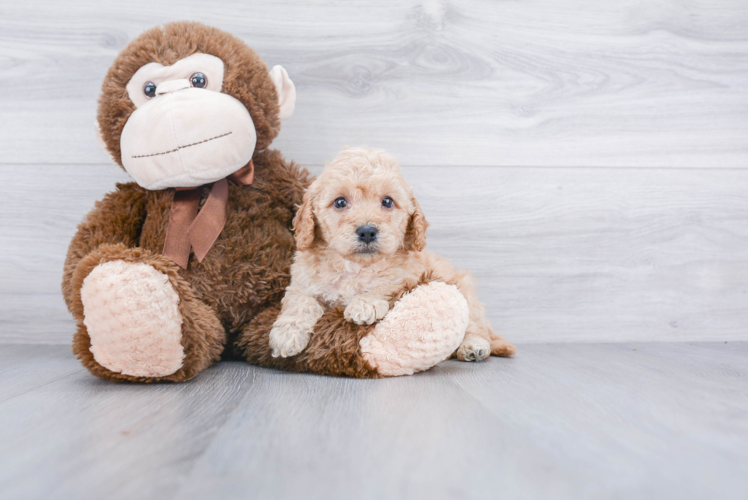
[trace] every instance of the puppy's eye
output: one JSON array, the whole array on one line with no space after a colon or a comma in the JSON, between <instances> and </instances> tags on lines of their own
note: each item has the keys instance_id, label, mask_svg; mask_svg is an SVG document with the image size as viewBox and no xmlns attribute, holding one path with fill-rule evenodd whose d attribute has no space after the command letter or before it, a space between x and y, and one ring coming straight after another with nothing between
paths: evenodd
<instances>
[{"instance_id":1,"label":"puppy's eye","mask_svg":"<svg viewBox=\"0 0 748 500\"><path fill-rule=\"evenodd\" d=\"M388 196L387 196L382 199L382 206L386 208L391 208L394 206L394 202L393 199Z\"/></svg>"},{"instance_id":2,"label":"puppy's eye","mask_svg":"<svg viewBox=\"0 0 748 500\"><path fill-rule=\"evenodd\" d=\"M343 197L339 197L333 202L333 206L338 209L342 209L346 207L347 205L347 200Z\"/></svg>"}]
</instances>

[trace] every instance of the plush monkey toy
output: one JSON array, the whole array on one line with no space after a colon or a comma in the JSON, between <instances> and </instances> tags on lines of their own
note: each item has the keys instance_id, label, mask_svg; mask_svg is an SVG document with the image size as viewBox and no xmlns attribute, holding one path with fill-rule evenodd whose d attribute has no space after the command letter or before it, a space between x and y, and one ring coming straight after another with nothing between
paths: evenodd
<instances>
[{"instance_id":1,"label":"plush monkey toy","mask_svg":"<svg viewBox=\"0 0 748 500\"><path fill-rule=\"evenodd\" d=\"M310 180L309 174L268 147L279 131L280 121L294 112L295 88L284 69L276 65L270 72L256 53L235 36L197 23L177 22L149 30L130 43L115 60L103 83L97 119L100 137L111 156L136 182L117 185L84 219L71 242L65 264L62 288L66 304L78 323L72 350L89 370L101 378L119 381L185 381L224 357L242 358L253 364L287 370L356 377L376 377L408 374L427 369L450 355L460 343L469 317L465 300L454 287L425 278L393 298L390 313L378 325L360 326L346 322L340 309L330 309L317 324L307 349L293 358L272 358L267 336L280 310L280 301L289 282L289 269L294 250L293 215Z\"/></svg>"}]
</instances>

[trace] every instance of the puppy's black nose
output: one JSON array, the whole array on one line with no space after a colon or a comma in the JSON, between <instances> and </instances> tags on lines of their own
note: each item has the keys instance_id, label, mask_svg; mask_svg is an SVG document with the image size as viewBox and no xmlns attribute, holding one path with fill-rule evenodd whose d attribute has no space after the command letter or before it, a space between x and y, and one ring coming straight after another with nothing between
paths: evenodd
<instances>
[{"instance_id":1,"label":"puppy's black nose","mask_svg":"<svg viewBox=\"0 0 748 500\"><path fill-rule=\"evenodd\" d=\"M378 233L378 231L376 227L368 225L357 227L356 232L358 236L359 241L367 244L375 241Z\"/></svg>"}]
</instances>

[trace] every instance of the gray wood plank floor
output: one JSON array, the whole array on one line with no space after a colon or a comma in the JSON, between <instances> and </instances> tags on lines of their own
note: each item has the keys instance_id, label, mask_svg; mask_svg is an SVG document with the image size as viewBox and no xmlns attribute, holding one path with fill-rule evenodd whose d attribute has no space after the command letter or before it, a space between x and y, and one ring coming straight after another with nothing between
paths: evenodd
<instances>
[{"instance_id":1,"label":"gray wood plank floor","mask_svg":"<svg viewBox=\"0 0 748 500\"><path fill-rule=\"evenodd\" d=\"M0 345L0 499L263 498L344 498L663 499L745 499L748 487L748 343L524 344L515 359L469 364L448 360L429 372L411 377L374 381L340 379L275 372L236 362L221 362L191 382L178 385L119 385L94 379L63 346Z\"/></svg>"}]
</instances>

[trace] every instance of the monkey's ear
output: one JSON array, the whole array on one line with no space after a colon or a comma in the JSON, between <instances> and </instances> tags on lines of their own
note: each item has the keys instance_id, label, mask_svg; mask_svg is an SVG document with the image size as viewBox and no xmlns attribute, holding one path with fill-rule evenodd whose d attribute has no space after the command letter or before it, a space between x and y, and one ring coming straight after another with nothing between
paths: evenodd
<instances>
[{"instance_id":1,"label":"monkey's ear","mask_svg":"<svg viewBox=\"0 0 748 500\"><path fill-rule=\"evenodd\" d=\"M315 221L313 211L312 190L310 187L306 192L303 197L302 203L299 208L293 220L293 226L297 248L298 250L303 251L307 250L312 247L315 237Z\"/></svg>"},{"instance_id":2,"label":"monkey's ear","mask_svg":"<svg viewBox=\"0 0 748 500\"><path fill-rule=\"evenodd\" d=\"M292 115L295 107L296 93L295 87L288 75L287 71L280 65L276 65L270 70L269 74L276 88L278 96L278 102L280 109L280 119L286 119Z\"/></svg>"}]
</instances>

